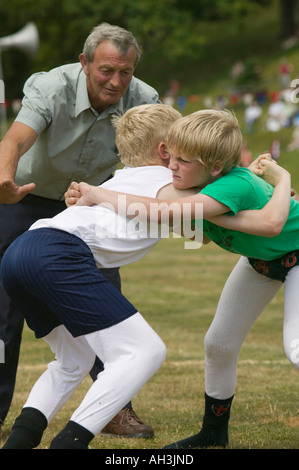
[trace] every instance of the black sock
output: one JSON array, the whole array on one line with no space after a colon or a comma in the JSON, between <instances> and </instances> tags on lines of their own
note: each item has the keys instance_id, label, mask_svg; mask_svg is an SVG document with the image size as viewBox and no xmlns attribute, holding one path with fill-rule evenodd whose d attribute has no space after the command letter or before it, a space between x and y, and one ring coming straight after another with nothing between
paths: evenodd
<instances>
[{"instance_id":1,"label":"black sock","mask_svg":"<svg viewBox=\"0 0 299 470\"><path fill-rule=\"evenodd\" d=\"M11 433L2 449L32 449L36 447L40 444L43 433L46 428L48 424L46 417L38 410L34 408L29 407L25 407L19 416L16 420L12 428Z\"/></svg>"},{"instance_id":2,"label":"black sock","mask_svg":"<svg viewBox=\"0 0 299 470\"><path fill-rule=\"evenodd\" d=\"M226 447L228 444L228 424L230 416L230 410L233 397L225 400L214 399L205 394L205 415L204 415L202 428L200 432L194 435L182 440L166 446L163 448L170 449L183 449L215 447Z\"/></svg>"},{"instance_id":3,"label":"black sock","mask_svg":"<svg viewBox=\"0 0 299 470\"><path fill-rule=\"evenodd\" d=\"M82 426L70 420L65 427L51 442L50 449L87 449L90 442L94 437L92 433Z\"/></svg>"}]
</instances>

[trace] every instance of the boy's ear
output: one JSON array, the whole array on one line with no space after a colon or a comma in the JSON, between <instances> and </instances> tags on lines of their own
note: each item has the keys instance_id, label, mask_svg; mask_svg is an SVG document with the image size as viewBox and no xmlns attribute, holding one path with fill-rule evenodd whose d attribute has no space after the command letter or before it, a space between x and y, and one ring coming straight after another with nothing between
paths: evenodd
<instances>
[{"instance_id":1,"label":"boy's ear","mask_svg":"<svg viewBox=\"0 0 299 470\"><path fill-rule=\"evenodd\" d=\"M161 142L158 147L158 151L161 158L161 159L166 160L170 159L169 158L169 153L167 148L165 142Z\"/></svg>"},{"instance_id":2,"label":"boy's ear","mask_svg":"<svg viewBox=\"0 0 299 470\"><path fill-rule=\"evenodd\" d=\"M215 177L219 175L220 175L223 169L223 165L221 161L219 160L217 160L213 166L211 170L211 176Z\"/></svg>"}]
</instances>

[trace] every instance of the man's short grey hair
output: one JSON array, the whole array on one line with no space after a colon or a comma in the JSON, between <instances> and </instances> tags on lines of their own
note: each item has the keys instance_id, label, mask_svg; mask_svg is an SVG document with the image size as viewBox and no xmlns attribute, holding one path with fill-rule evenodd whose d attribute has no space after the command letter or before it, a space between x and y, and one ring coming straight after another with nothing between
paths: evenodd
<instances>
[{"instance_id":1,"label":"man's short grey hair","mask_svg":"<svg viewBox=\"0 0 299 470\"><path fill-rule=\"evenodd\" d=\"M135 38L132 33L118 26L107 24L109 23L103 23L93 28L90 34L87 38L84 45L83 52L85 58L89 63L93 61L95 51L99 44L107 40L112 41L119 51L121 55L127 55L127 54L132 46L135 48L137 57L136 61L135 66L137 65L141 57L141 50Z\"/></svg>"}]
</instances>

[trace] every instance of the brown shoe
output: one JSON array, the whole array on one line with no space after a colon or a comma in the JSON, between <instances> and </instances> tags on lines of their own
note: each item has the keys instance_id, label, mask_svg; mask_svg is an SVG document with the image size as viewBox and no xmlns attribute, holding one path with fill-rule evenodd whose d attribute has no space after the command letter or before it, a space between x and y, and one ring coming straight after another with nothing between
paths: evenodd
<instances>
[{"instance_id":1,"label":"brown shoe","mask_svg":"<svg viewBox=\"0 0 299 470\"><path fill-rule=\"evenodd\" d=\"M153 428L142 421L131 408L124 408L105 426L101 432L103 434L129 438L151 438L154 436L154 432Z\"/></svg>"}]
</instances>

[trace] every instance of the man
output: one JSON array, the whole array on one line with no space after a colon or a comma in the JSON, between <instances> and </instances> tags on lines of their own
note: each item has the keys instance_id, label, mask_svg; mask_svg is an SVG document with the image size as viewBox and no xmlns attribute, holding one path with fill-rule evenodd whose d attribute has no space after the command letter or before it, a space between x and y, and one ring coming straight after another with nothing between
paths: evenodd
<instances>
[{"instance_id":1,"label":"man","mask_svg":"<svg viewBox=\"0 0 299 470\"><path fill-rule=\"evenodd\" d=\"M86 40L79 63L65 65L47 72L36 73L25 83L22 107L16 119L0 144L0 216L1 222L0 245L0 263L6 249L15 238L26 230L39 218L52 217L65 209L64 196L71 181L83 181L98 185L110 178L119 161L115 140L115 131L111 121L113 115L122 114L129 108L142 104L159 102L157 91L135 77L133 73L141 55L139 46L131 33L119 27L103 23L94 29ZM23 323L23 317L6 295L0 281L0 339L5 342L5 363L0 365L0 423L4 421L11 403L15 382ZM141 421L128 404L103 431L109 433L131 437L153 437L153 429ZM106 269L103 274L120 290L120 279L118 269ZM90 373L94 380L102 366L98 363Z\"/></svg>"}]
</instances>

